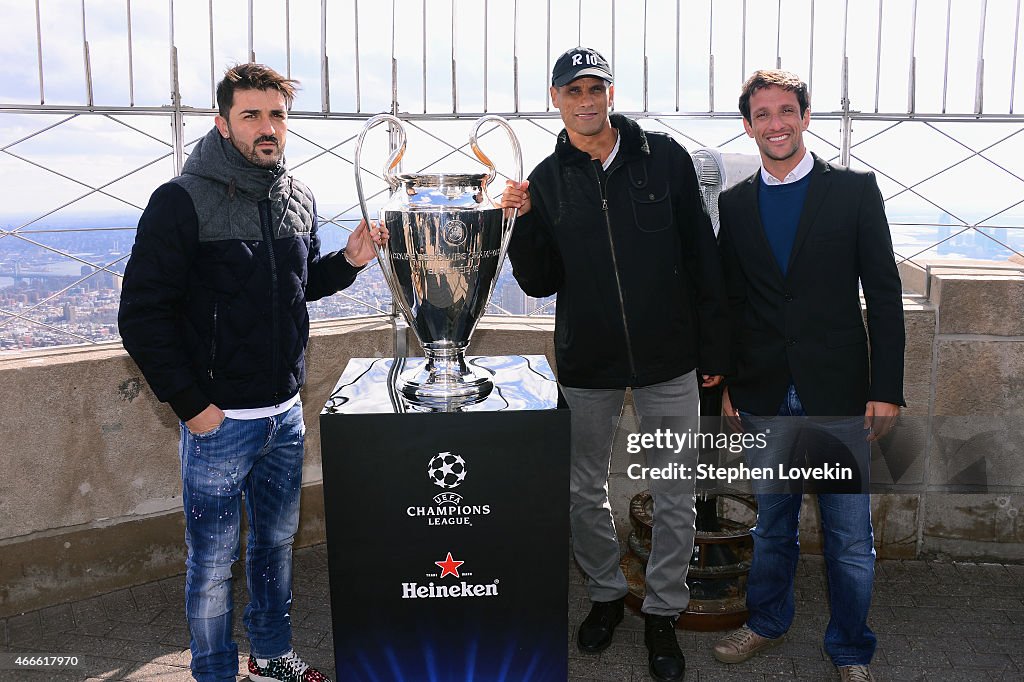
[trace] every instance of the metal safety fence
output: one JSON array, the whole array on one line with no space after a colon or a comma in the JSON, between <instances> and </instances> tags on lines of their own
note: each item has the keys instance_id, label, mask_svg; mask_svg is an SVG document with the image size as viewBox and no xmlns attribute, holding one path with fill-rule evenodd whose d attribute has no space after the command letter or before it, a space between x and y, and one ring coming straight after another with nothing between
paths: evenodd
<instances>
[{"instance_id":1,"label":"metal safety fence","mask_svg":"<svg viewBox=\"0 0 1024 682\"><path fill-rule=\"evenodd\" d=\"M1024 109L1017 73L1022 72L1022 0L775 0L376 0L267 1L247 0L34 0L0 0L6 23L0 49L0 176L9 198L0 221L0 350L115 340L119 284L139 216L155 187L179 171L191 147L213 123L215 85L225 67L248 59L267 63L302 83L289 124L288 164L315 191L325 250L340 247L358 220L352 162L355 140L366 118L380 112L395 113L409 123L408 171L476 168L467 140L472 121L486 112L508 117L522 142L527 169L550 152L561 123L547 96L550 68L557 55L578 43L593 46L609 57L615 72L615 107L650 129L668 132L689 148L716 147L725 154L755 154L735 109L742 80L755 68L784 67L807 79L813 95L808 147L823 158L874 171L886 200L897 260L926 266L935 260L972 258L1000 263L1024 254ZM310 307L314 318L393 314L389 292L375 266L349 290ZM519 290L506 266L491 302L494 314L544 315L553 313L552 300L532 300ZM387 192L379 173L389 144L384 134L367 148L364 181L378 206ZM499 170L511 168L511 155L485 135Z\"/></svg>"}]
</instances>

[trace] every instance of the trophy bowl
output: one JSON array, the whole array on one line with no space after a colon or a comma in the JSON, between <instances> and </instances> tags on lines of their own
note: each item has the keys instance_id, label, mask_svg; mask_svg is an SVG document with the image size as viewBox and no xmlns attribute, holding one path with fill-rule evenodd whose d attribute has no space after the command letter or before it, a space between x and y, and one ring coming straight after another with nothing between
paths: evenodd
<instances>
[{"instance_id":1,"label":"trophy bowl","mask_svg":"<svg viewBox=\"0 0 1024 682\"><path fill-rule=\"evenodd\" d=\"M504 128L510 137L517 165L517 182L523 177L520 145L507 121L497 116L484 116L475 123L470 138L471 149L489 171L484 173L394 173L406 149L406 136L400 120L386 113L369 118L357 141L355 155L356 185L363 217L370 222L361 182L360 159L365 134L379 123L390 123L398 134L399 143L388 159L383 174L391 189L391 195L379 212L379 220L388 228L389 240L378 249L377 258L398 309L415 333L423 349L425 358L398 376L397 387L410 402L436 409L449 409L480 402L488 396L494 386L488 377L475 373L466 363L465 354L472 334L486 308L496 282L514 224L516 211L504 211L486 193L496 174L495 166L480 149L476 138L481 126L491 121Z\"/></svg>"}]
</instances>

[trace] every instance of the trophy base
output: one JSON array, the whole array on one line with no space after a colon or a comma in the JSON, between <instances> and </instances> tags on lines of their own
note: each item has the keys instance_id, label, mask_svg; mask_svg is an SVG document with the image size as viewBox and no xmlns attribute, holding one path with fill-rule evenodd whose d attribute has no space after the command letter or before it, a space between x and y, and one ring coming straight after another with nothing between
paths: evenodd
<instances>
[{"instance_id":1,"label":"trophy base","mask_svg":"<svg viewBox=\"0 0 1024 682\"><path fill-rule=\"evenodd\" d=\"M398 387L404 397L414 404L445 411L481 402L486 399L493 389L493 382L488 378L478 375L468 368L463 357L435 358L427 357L420 366L402 373L397 382Z\"/></svg>"}]
</instances>

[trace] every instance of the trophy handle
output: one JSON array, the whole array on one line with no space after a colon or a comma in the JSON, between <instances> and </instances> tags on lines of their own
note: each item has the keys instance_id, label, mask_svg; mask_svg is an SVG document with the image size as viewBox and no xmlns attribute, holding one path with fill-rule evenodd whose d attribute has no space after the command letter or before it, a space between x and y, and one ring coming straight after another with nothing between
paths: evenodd
<instances>
[{"instance_id":1,"label":"trophy handle","mask_svg":"<svg viewBox=\"0 0 1024 682\"><path fill-rule=\"evenodd\" d=\"M357 195L362 216L369 227L370 221L361 179L361 153L364 140L367 132L381 123L386 122L391 123L398 132L400 144L389 156L383 170L384 177L393 191L398 187L399 181L393 170L400 162L406 150L406 134L400 119L390 114L379 114L369 118L357 140L355 147L354 166ZM390 249L389 244L375 245L377 259L391 292L397 291L397 284L393 279L390 269L386 264L389 256Z\"/></svg>"},{"instance_id":2,"label":"trophy handle","mask_svg":"<svg viewBox=\"0 0 1024 682\"><path fill-rule=\"evenodd\" d=\"M477 135L481 126L487 122L493 122L505 129L512 146L515 160L515 182L521 183L523 174L521 146L513 130L507 120L497 115L485 115L477 120L472 129L470 137L471 148L476 156L489 170L489 175L483 187L485 193L487 187L496 176L495 166L479 147ZM515 221L518 215L518 209L512 209L510 213L506 213L503 223L503 232L499 262L499 266L504 259L511 237Z\"/></svg>"},{"instance_id":3,"label":"trophy handle","mask_svg":"<svg viewBox=\"0 0 1024 682\"><path fill-rule=\"evenodd\" d=\"M509 137L513 150L516 166L515 182L522 182L522 157L520 144L513 130L507 120L497 115L485 115L476 121L470 134L470 144L475 156L490 170L485 186L490 184L496 176L496 170L494 164L479 147L477 136L479 130L484 123L493 122L504 128Z\"/></svg>"},{"instance_id":4,"label":"trophy handle","mask_svg":"<svg viewBox=\"0 0 1024 682\"><path fill-rule=\"evenodd\" d=\"M370 221L361 180L361 152L366 134L373 128L384 122L389 122L394 126L399 135L400 144L389 156L383 170L383 176L393 191L398 187L399 181L392 170L402 161L406 148L406 134L400 119L390 114L379 114L368 119L356 142L354 162L356 189L362 215L368 225Z\"/></svg>"}]
</instances>

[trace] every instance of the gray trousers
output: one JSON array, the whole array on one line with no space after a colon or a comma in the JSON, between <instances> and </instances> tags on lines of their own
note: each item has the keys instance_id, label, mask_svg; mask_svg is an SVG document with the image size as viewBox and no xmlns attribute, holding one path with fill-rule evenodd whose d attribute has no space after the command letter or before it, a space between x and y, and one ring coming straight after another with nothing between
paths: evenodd
<instances>
[{"instance_id":1,"label":"gray trousers","mask_svg":"<svg viewBox=\"0 0 1024 682\"><path fill-rule=\"evenodd\" d=\"M622 412L625 389L584 389L561 386L562 392L571 409L570 518L575 559L588 577L588 589L592 601L611 601L626 595L628 586L619 565L620 550L608 496L608 486L613 438ZM655 615L678 616L688 605L689 593L685 580L695 537L695 479L691 476L684 480L647 480L654 504L654 523L651 552L646 573L646 596L641 611ZM699 393L695 371L669 381L631 390L642 433L652 433L658 429L669 430L680 435L697 431L699 424ZM694 471L697 463L697 449L684 448L678 453L671 449L647 449L647 465L653 469L681 463Z\"/></svg>"}]
</instances>

